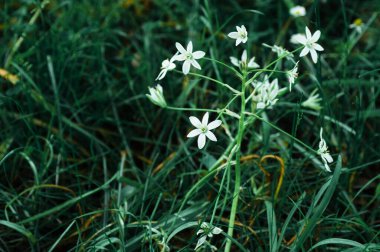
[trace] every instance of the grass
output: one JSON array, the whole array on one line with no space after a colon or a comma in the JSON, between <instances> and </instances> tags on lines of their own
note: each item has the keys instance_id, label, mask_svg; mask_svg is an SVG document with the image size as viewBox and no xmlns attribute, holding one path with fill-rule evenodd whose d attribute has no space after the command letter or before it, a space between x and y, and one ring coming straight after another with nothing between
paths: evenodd
<instances>
[{"instance_id":1,"label":"grass","mask_svg":"<svg viewBox=\"0 0 380 252\"><path fill-rule=\"evenodd\" d=\"M210 1L133 0L107 1L74 0L52 1L43 5L38 0L11 0L2 2L0 12L0 53L2 60L0 74L0 251L164 251L163 239L173 251L193 251L199 238L196 234L202 221L208 222L224 230L209 241L221 250L230 242L231 251L380 251L379 222L380 175L379 130L380 26L378 1L297 1L307 9L308 16L295 19L289 18L288 10L294 1ZM262 67L276 59L276 55L261 43L281 45L290 50L296 49L289 42L290 35L304 32L305 25L322 32L320 43L325 50L315 66L309 58L300 58L300 75L293 91L280 99L274 108L261 114L245 114L249 122L241 136L241 148L236 156L231 152L233 140L241 127L236 119L221 114L224 127L216 130L218 142L198 151L196 141L185 138L191 127L188 116L200 117L205 113L194 109L223 109L234 94L222 85L214 84L213 79L240 91L241 80L214 60L229 64L229 56L240 57L242 49L225 36L236 26L243 24L248 28L249 40L245 47ZM207 59L200 60L203 69L185 77L180 71L169 72L161 84L170 107L189 109L185 111L160 108L151 104L145 95L159 72L161 61L175 54L175 41L185 45L191 39L196 50L205 50ZM333 158L332 173L325 172L311 150L317 150L321 126ZM315 88L321 96L323 109L317 113L300 105ZM358 17L367 24L363 33L357 34L348 26ZM232 111L240 111L240 99L236 99L227 107ZM282 88L288 85L284 75L273 73ZM230 214L236 210L236 218L229 224ZM234 176L240 163L240 177ZM283 63L284 70L293 66ZM211 119L215 119L217 113L210 113ZM235 210L231 206L238 199ZM252 113L250 105L245 108Z\"/></svg>"}]
</instances>

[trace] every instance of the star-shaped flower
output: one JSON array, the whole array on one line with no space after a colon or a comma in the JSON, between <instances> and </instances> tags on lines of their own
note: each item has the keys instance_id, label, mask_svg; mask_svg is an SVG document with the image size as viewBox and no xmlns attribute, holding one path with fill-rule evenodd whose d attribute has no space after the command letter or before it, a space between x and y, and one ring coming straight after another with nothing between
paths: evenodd
<instances>
[{"instance_id":1,"label":"star-shaped flower","mask_svg":"<svg viewBox=\"0 0 380 252\"><path fill-rule=\"evenodd\" d=\"M205 56L205 52L201 51L197 51L193 52L193 45L191 41L190 41L187 46L186 51L185 49L181 44L177 42L175 45L179 53L178 55L174 56L175 60L182 61L184 61L182 68L183 73L186 75L188 74L190 70L190 66L192 65L196 68L200 70L201 66L199 64L196 60L203 58Z\"/></svg>"},{"instance_id":2,"label":"star-shaped flower","mask_svg":"<svg viewBox=\"0 0 380 252\"><path fill-rule=\"evenodd\" d=\"M236 66L239 67L246 68L244 67L251 68L257 68L261 67L255 62L255 57L252 57L247 64L247 52L245 49L242 54L240 62L236 57L232 57L231 55L230 59L231 63Z\"/></svg>"},{"instance_id":3,"label":"star-shaped flower","mask_svg":"<svg viewBox=\"0 0 380 252\"><path fill-rule=\"evenodd\" d=\"M215 233L215 235L220 234L223 230L217 227L211 226L211 224L204 222L201 225L200 229L198 230L197 235L203 234L202 235L201 237L200 237L194 250L196 250L205 243L207 236L211 238Z\"/></svg>"},{"instance_id":4,"label":"star-shaped flower","mask_svg":"<svg viewBox=\"0 0 380 252\"><path fill-rule=\"evenodd\" d=\"M248 34L246 29L244 25L243 25L240 27L236 26L237 32L231 32L228 34L228 38L229 37L236 40L236 41L235 45L237 46L241 43L246 43L248 39Z\"/></svg>"},{"instance_id":5,"label":"star-shaped flower","mask_svg":"<svg viewBox=\"0 0 380 252\"><path fill-rule=\"evenodd\" d=\"M210 131L218 127L222 124L222 120L216 120L209 123L208 122L209 118L209 114L207 111L202 118L202 122L197 118L193 116L190 116L189 119L192 124L192 125L197 128L193 130L187 135L188 138L192 138L198 136L198 148L201 149L205 146L206 141L206 137L215 142L217 141L217 140L216 136Z\"/></svg>"},{"instance_id":6,"label":"star-shaped flower","mask_svg":"<svg viewBox=\"0 0 380 252\"><path fill-rule=\"evenodd\" d=\"M321 139L319 143L319 148L317 152L320 155L325 167L327 171L331 172L330 168L329 167L328 163L332 163L333 161L333 159L329 153L328 148L326 142L322 136L323 130L321 127L320 132L320 137Z\"/></svg>"},{"instance_id":7,"label":"star-shaped flower","mask_svg":"<svg viewBox=\"0 0 380 252\"><path fill-rule=\"evenodd\" d=\"M173 63L175 60L176 55L169 60L170 59L166 59L162 62L161 66L161 70L156 80L162 80L165 76L167 72L172 70L177 66Z\"/></svg>"},{"instance_id":8,"label":"star-shaped flower","mask_svg":"<svg viewBox=\"0 0 380 252\"><path fill-rule=\"evenodd\" d=\"M318 57L316 50L317 51L322 51L324 50L322 46L316 43L319 39L321 34L322 33L318 30L312 35L308 27L305 27L306 36L298 36L295 38L297 42L303 45L304 45L304 47L300 54L300 58L301 57L305 56L310 52L312 59L314 63L317 63Z\"/></svg>"}]
</instances>

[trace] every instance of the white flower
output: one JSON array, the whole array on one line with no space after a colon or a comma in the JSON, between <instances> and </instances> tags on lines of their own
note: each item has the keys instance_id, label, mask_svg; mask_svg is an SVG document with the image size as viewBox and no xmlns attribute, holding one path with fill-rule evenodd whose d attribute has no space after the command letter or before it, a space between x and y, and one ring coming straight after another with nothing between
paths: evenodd
<instances>
[{"instance_id":1,"label":"white flower","mask_svg":"<svg viewBox=\"0 0 380 252\"><path fill-rule=\"evenodd\" d=\"M291 60L294 56L294 55L284 48L276 45L271 46L267 44L263 43L264 46L270 48L271 48L272 52L276 53L278 57L283 57L284 55L286 59Z\"/></svg>"},{"instance_id":2,"label":"white flower","mask_svg":"<svg viewBox=\"0 0 380 252\"><path fill-rule=\"evenodd\" d=\"M201 69L201 67L196 60L197 60L204 57L205 56L205 52L201 51L197 51L193 52L193 45L191 41L190 41L187 46L186 51L184 48L181 44L177 42L175 45L179 53L178 55L174 56L174 59L180 61L184 61L182 68L183 73L186 75L189 73L191 64L192 65L197 69Z\"/></svg>"},{"instance_id":3,"label":"white flower","mask_svg":"<svg viewBox=\"0 0 380 252\"><path fill-rule=\"evenodd\" d=\"M198 230L197 235L202 234L202 236L200 237L194 250L196 250L205 243L207 236L211 238L215 233L215 235L220 234L223 230L217 227L216 227L211 226L211 224L204 222L201 225L200 229Z\"/></svg>"},{"instance_id":4,"label":"white flower","mask_svg":"<svg viewBox=\"0 0 380 252\"><path fill-rule=\"evenodd\" d=\"M278 100L277 98L276 98L279 92L278 80L277 79L273 80L270 84L269 79L269 77L267 76L266 75L263 82L257 82L253 83L255 90L258 94L255 96L253 96L253 100L257 103L257 108L259 109L263 109L267 107L270 109L273 105L275 105Z\"/></svg>"},{"instance_id":5,"label":"white flower","mask_svg":"<svg viewBox=\"0 0 380 252\"><path fill-rule=\"evenodd\" d=\"M201 149L205 146L206 140L206 136L212 141L216 142L217 140L216 136L210 131L220 126L222 122L221 120L216 120L209 123L208 122L209 118L209 114L207 111L202 118L202 122L197 118L193 116L189 117L190 121L195 128L196 126L196 129L192 130L187 136L188 138L192 138L198 136L198 148Z\"/></svg>"},{"instance_id":6,"label":"white flower","mask_svg":"<svg viewBox=\"0 0 380 252\"><path fill-rule=\"evenodd\" d=\"M303 34L298 33L293 35L292 35L290 39L290 42L294 44L298 44L300 39L301 40L306 36Z\"/></svg>"},{"instance_id":7,"label":"white flower","mask_svg":"<svg viewBox=\"0 0 380 252\"><path fill-rule=\"evenodd\" d=\"M295 17L299 17L304 16L306 15L306 11L304 7L302 6L296 6L292 8L291 8L289 12L291 16Z\"/></svg>"},{"instance_id":8,"label":"white flower","mask_svg":"<svg viewBox=\"0 0 380 252\"><path fill-rule=\"evenodd\" d=\"M167 72L172 70L177 66L173 63L175 60L176 55L169 60L170 59L166 59L162 62L161 66L161 70L156 80L162 80L165 76Z\"/></svg>"},{"instance_id":9,"label":"white flower","mask_svg":"<svg viewBox=\"0 0 380 252\"><path fill-rule=\"evenodd\" d=\"M295 80L298 76L298 63L297 61L293 69L289 71L286 72L287 78L288 76L289 86L290 84L289 88L291 92L292 84L296 83L295 82Z\"/></svg>"},{"instance_id":10,"label":"white flower","mask_svg":"<svg viewBox=\"0 0 380 252\"><path fill-rule=\"evenodd\" d=\"M301 36L297 37L297 42L303 45L304 45L304 47L300 54L300 58L301 57L305 56L310 52L312 59L314 63L317 63L318 57L316 50L317 51L324 51L323 47L316 43L319 39L321 34L322 33L318 30L312 35L308 27L305 27L306 35L307 36Z\"/></svg>"},{"instance_id":11,"label":"white flower","mask_svg":"<svg viewBox=\"0 0 380 252\"><path fill-rule=\"evenodd\" d=\"M255 61L255 57L253 57L250 59L248 63L247 62L247 52L245 49L242 54L240 62L237 58L231 56L230 59L231 63L236 66L239 67L255 68L259 68L260 67Z\"/></svg>"},{"instance_id":12,"label":"white flower","mask_svg":"<svg viewBox=\"0 0 380 252\"><path fill-rule=\"evenodd\" d=\"M362 33L364 25L363 21L361 20L363 19L358 18L356 19L355 19L353 23L349 25L349 28L354 29L357 33L361 34L359 33Z\"/></svg>"},{"instance_id":13,"label":"white flower","mask_svg":"<svg viewBox=\"0 0 380 252\"><path fill-rule=\"evenodd\" d=\"M163 95L163 90L161 85L157 84L155 88L149 87L149 90L150 94L146 94L150 101L156 105L165 108L167 105L165 99Z\"/></svg>"},{"instance_id":14,"label":"white flower","mask_svg":"<svg viewBox=\"0 0 380 252\"><path fill-rule=\"evenodd\" d=\"M319 148L317 152L319 156L320 155L325 167L327 171L331 172L330 168L329 167L328 163L332 163L333 161L333 159L329 153L327 145L325 141L322 136L323 130L321 127L320 132L320 137L321 139L319 143Z\"/></svg>"},{"instance_id":15,"label":"white flower","mask_svg":"<svg viewBox=\"0 0 380 252\"><path fill-rule=\"evenodd\" d=\"M246 43L248 39L248 34L246 29L244 25L243 25L240 27L236 26L237 32L230 32L227 36L233 39L236 39L236 44L234 45L238 46L241 43Z\"/></svg>"},{"instance_id":16,"label":"white flower","mask_svg":"<svg viewBox=\"0 0 380 252\"><path fill-rule=\"evenodd\" d=\"M307 100L303 101L301 105L304 107L305 107L316 110L317 111L321 110L320 101L322 100L319 96L319 94L316 94L317 90L316 88L310 95Z\"/></svg>"}]
</instances>

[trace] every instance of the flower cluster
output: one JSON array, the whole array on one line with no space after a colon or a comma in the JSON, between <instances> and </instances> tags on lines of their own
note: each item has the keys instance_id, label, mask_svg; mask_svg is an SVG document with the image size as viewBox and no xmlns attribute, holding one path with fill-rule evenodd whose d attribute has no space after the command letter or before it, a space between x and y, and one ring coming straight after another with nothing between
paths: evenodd
<instances>
[{"instance_id":1,"label":"flower cluster","mask_svg":"<svg viewBox=\"0 0 380 252\"><path fill-rule=\"evenodd\" d=\"M169 71L173 71L178 63L182 62L182 74L187 75L194 75L208 80L232 91L235 98L231 99L227 106L222 109L188 108L175 108L167 105L163 92L163 88L159 83L154 87L150 87L147 96L152 103L163 108L185 111L205 111L201 120L194 116L189 116L189 121L194 128L188 131L187 138L197 138L197 146L201 151L206 145L207 138L213 142L217 142L216 129L222 125L222 121L218 119L225 115L239 120L239 131L235 139L240 139L240 144L243 136L245 126L247 122L246 115L259 116L247 111L247 102L251 102L252 111L259 114L268 109L273 109L284 94L291 91L298 78L299 72L299 63L296 59L295 52L300 51L299 57L304 57L309 54L315 64L318 60L318 53L325 49L317 43L322 33L318 29L313 35L309 28L305 26L305 34L295 34L290 38L291 43L300 45L297 49L291 52L281 46L262 44L277 55L277 59L262 68L256 61L255 57L248 58L249 50L244 48L240 58L230 56L230 60L233 68L220 61L208 58L204 59L221 65L233 72L241 81L241 92L226 83L206 75L190 73L193 69L202 70L199 60L205 57L205 52L201 50L194 50L192 40L185 47L179 43L174 43L177 51L170 59L166 59L162 62L160 71L155 81L162 81ZM217 250L206 239L222 233L221 229L203 221L197 233L200 237L195 248L197 250L207 245L213 250ZM326 171L331 171L329 165L334 161L328 150L326 142L323 138L321 128L319 147L315 152L321 157ZM235 40L235 46L247 43L248 39L248 33L245 25L236 26L236 31L228 33L228 37ZM322 100L315 89L307 99L301 103L301 107L317 110L321 109L320 103ZM306 15L306 9L301 6L296 6L288 12L294 17L301 17ZM241 113L232 111L229 106L239 95L241 99ZM276 78L279 74L288 80L289 88L281 86L281 78ZM223 127L228 135L232 140L233 138L229 128L227 124ZM217 118L209 122L211 112L217 112ZM168 249L167 241L164 237L160 243L164 248ZM250 89L251 94L246 99L245 94ZM298 85L297 90L302 91L302 86ZM232 236L231 228L229 228L228 235ZM240 147L237 142L233 150Z\"/></svg>"},{"instance_id":2,"label":"flower cluster","mask_svg":"<svg viewBox=\"0 0 380 252\"><path fill-rule=\"evenodd\" d=\"M252 84L257 91L257 95L253 96L253 100L257 103L256 108L261 109L267 108L271 109L273 105L275 105L278 100L277 95L278 97L279 90L278 79L275 79L271 82L269 82L269 77L265 76L263 81L262 82L258 81L252 83Z\"/></svg>"}]
</instances>

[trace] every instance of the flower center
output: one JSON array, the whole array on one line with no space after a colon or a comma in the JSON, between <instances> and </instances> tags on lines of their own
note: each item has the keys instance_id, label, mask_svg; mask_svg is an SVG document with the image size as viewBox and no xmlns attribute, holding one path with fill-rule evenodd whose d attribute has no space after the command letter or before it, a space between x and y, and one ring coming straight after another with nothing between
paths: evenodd
<instances>
[{"instance_id":1,"label":"flower center","mask_svg":"<svg viewBox=\"0 0 380 252\"><path fill-rule=\"evenodd\" d=\"M193 55L191 53L187 53L189 54L186 54L186 59L188 60L192 60L193 59Z\"/></svg>"},{"instance_id":2,"label":"flower center","mask_svg":"<svg viewBox=\"0 0 380 252\"><path fill-rule=\"evenodd\" d=\"M206 133L208 130L207 126L202 126L201 129L202 133Z\"/></svg>"},{"instance_id":3,"label":"flower center","mask_svg":"<svg viewBox=\"0 0 380 252\"><path fill-rule=\"evenodd\" d=\"M313 43L308 41L306 44L306 47L310 49L313 48Z\"/></svg>"}]
</instances>

